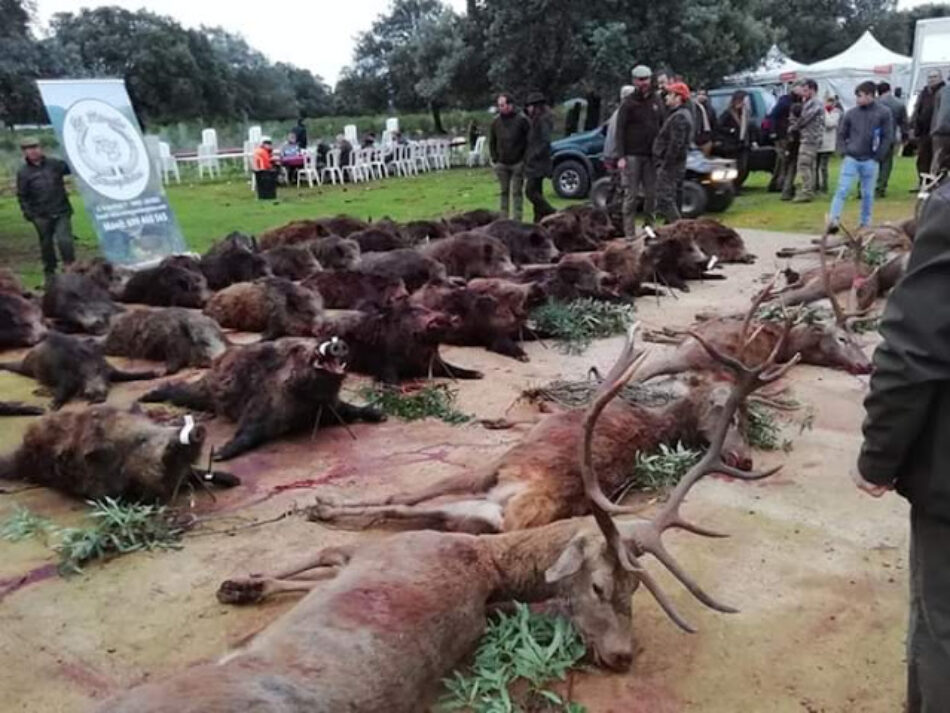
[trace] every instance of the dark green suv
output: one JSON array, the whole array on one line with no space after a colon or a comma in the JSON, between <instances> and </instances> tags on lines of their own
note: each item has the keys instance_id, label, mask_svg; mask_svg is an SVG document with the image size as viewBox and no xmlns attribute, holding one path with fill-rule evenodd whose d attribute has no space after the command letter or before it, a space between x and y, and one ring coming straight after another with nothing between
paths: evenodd
<instances>
[{"instance_id":1,"label":"dark green suv","mask_svg":"<svg viewBox=\"0 0 950 713\"><path fill-rule=\"evenodd\" d=\"M572 135L552 143L553 174L552 181L555 192L562 198L581 199L591 196L593 200L603 200L602 195L609 181L603 155L607 124L597 129ZM683 189L682 214L686 217L697 217L706 212L723 212L731 205L735 194L734 182L738 174L735 161L721 158L707 158L697 149L691 149L687 159L687 171Z\"/></svg>"}]
</instances>

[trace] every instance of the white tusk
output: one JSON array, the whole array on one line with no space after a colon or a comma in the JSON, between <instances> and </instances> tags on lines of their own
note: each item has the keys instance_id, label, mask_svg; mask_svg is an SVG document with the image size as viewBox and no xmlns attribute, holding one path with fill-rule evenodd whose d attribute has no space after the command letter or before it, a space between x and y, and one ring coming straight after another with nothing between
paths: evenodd
<instances>
[{"instance_id":1,"label":"white tusk","mask_svg":"<svg viewBox=\"0 0 950 713\"><path fill-rule=\"evenodd\" d=\"M190 414L186 414L184 418L184 425L181 430L179 436L179 440L181 444L186 445L190 444L190 435L196 425L193 416Z\"/></svg>"},{"instance_id":2,"label":"white tusk","mask_svg":"<svg viewBox=\"0 0 950 713\"><path fill-rule=\"evenodd\" d=\"M710 258L706 270L712 270L718 262L719 257L715 255Z\"/></svg>"}]
</instances>

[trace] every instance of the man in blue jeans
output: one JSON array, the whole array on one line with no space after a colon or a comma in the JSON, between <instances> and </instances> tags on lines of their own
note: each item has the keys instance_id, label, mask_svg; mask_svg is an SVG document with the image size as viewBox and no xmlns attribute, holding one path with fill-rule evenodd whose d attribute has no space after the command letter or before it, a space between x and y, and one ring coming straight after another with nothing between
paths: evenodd
<instances>
[{"instance_id":1,"label":"man in blue jeans","mask_svg":"<svg viewBox=\"0 0 950 713\"><path fill-rule=\"evenodd\" d=\"M844 156L837 189L832 202L828 230L836 233L844 203L856 180L860 180L861 194L860 226L865 227L870 226L877 175L880 164L889 153L893 137L893 116L891 111L875 100L876 85L868 80L858 85L855 91L857 105L846 112L839 125L837 141L837 151Z\"/></svg>"}]
</instances>

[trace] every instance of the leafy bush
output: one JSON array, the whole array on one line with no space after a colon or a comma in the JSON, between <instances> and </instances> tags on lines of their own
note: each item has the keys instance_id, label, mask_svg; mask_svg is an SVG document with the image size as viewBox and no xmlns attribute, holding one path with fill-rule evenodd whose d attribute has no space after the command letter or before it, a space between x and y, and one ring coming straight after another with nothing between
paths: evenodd
<instances>
[{"instance_id":1,"label":"leafy bush","mask_svg":"<svg viewBox=\"0 0 950 713\"><path fill-rule=\"evenodd\" d=\"M634 305L627 303L615 303L586 298L568 302L549 302L535 309L531 314L532 329L536 330L543 336L549 336L561 340L563 352L570 354L581 354L589 347L593 339L607 337L625 332L634 321Z\"/></svg>"},{"instance_id":2,"label":"leafy bush","mask_svg":"<svg viewBox=\"0 0 950 713\"><path fill-rule=\"evenodd\" d=\"M444 384L432 384L410 391L404 391L397 387L383 386L368 387L360 390L360 396L372 406L378 408L388 415L407 421L413 421L431 417L436 418L451 424L461 424L470 421L472 417L455 409L457 393Z\"/></svg>"},{"instance_id":3,"label":"leafy bush","mask_svg":"<svg viewBox=\"0 0 950 713\"><path fill-rule=\"evenodd\" d=\"M749 402L747 409L746 431L745 436L750 446L763 450L772 451L785 447L781 438L781 428L773 412L764 405L756 402Z\"/></svg>"},{"instance_id":4,"label":"leafy bush","mask_svg":"<svg viewBox=\"0 0 950 713\"><path fill-rule=\"evenodd\" d=\"M44 534L53 529L53 523L46 518L37 515L27 508L15 505L13 514L0 526L0 538L15 542Z\"/></svg>"},{"instance_id":5,"label":"leafy bush","mask_svg":"<svg viewBox=\"0 0 950 713\"><path fill-rule=\"evenodd\" d=\"M519 713L541 702L548 704L549 709L580 713L586 709L576 704L565 702L559 695L543 686L555 679L564 680L566 673L585 655L585 647L570 621L564 618L532 613L526 605L518 603L514 615L499 613L490 621L477 650L470 670L466 675L456 670L451 678L443 680L447 692L440 703L439 711L466 709L478 713ZM524 701L513 700L509 687L517 681L525 681L528 687Z\"/></svg>"}]
</instances>

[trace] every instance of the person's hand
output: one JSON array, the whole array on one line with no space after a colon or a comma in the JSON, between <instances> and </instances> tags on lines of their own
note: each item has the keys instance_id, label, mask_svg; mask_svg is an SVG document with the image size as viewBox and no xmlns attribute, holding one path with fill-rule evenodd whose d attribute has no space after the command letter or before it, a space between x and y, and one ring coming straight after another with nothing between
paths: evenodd
<instances>
[{"instance_id":1,"label":"person's hand","mask_svg":"<svg viewBox=\"0 0 950 713\"><path fill-rule=\"evenodd\" d=\"M890 485L879 485L866 481L857 469L853 468L851 474L853 482L858 489L875 498L879 498L894 488Z\"/></svg>"},{"instance_id":2,"label":"person's hand","mask_svg":"<svg viewBox=\"0 0 950 713\"><path fill-rule=\"evenodd\" d=\"M618 159L617 164L618 169L622 171L626 169L627 165L627 161L625 157L620 157L622 158Z\"/></svg>"}]
</instances>

